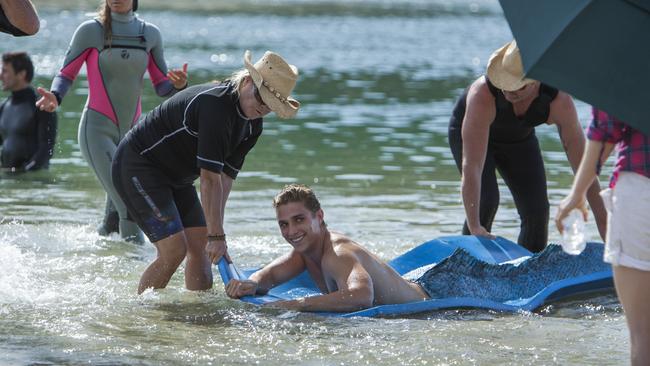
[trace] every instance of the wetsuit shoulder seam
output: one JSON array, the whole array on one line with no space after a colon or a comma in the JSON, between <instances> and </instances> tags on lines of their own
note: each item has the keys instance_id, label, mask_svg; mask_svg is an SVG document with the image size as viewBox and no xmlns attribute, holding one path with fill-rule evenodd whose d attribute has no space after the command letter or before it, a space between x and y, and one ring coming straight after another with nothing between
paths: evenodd
<instances>
[{"instance_id":1,"label":"wetsuit shoulder seam","mask_svg":"<svg viewBox=\"0 0 650 366\"><path fill-rule=\"evenodd\" d=\"M222 93L218 95L210 94L210 92L216 89L225 87L219 84L218 86L212 87L197 94L192 98L186 107L183 113L183 119L182 123L183 127L187 130L189 134L195 137L198 137L198 132L192 131L187 124L187 114L192 103L202 95L206 95L211 96L218 99L224 95L227 90L227 86Z\"/></svg>"}]
</instances>

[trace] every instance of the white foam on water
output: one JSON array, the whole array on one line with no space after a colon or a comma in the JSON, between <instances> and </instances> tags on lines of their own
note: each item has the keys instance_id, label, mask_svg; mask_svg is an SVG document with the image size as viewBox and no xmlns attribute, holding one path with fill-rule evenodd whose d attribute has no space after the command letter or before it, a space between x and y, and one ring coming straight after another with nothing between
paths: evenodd
<instances>
[{"instance_id":1,"label":"white foam on water","mask_svg":"<svg viewBox=\"0 0 650 366\"><path fill-rule=\"evenodd\" d=\"M14 222L1 226L0 243L0 304L11 304L23 306L52 306L63 307L65 303L81 304L85 303L112 302L117 294L123 292L122 288L127 282L128 273L124 273L123 266L119 263L125 259L118 255L112 255L110 246L118 243L107 243L100 239L89 227L76 225L45 225L35 226Z\"/></svg>"},{"instance_id":2,"label":"white foam on water","mask_svg":"<svg viewBox=\"0 0 650 366\"><path fill-rule=\"evenodd\" d=\"M39 258L36 252L25 251L20 249L21 244L30 238L24 233L17 235L12 235L8 232L4 231L0 235L0 304L9 304L42 302L46 302L50 301L56 297L56 289L46 285L42 280L45 276L46 268Z\"/></svg>"}]
</instances>

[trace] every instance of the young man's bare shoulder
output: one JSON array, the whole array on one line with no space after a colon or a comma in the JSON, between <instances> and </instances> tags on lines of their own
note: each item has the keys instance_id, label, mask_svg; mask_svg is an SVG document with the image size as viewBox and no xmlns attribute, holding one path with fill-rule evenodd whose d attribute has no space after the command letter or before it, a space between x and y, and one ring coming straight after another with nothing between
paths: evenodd
<instances>
[{"instance_id":1,"label":"young man's bare shoulder","mask_svg":"<svg viewBox=\"0 0 650 366\"><path fill-rule=\"evenodd\" d=\"M332 250L328 259L342 261L347 259L355 262L359 261L364 262L363 258L374 258L374 255L362 245L343 234L335 232L331 232Z\"/></svg>"},{"instance_id":2,"label":"young man's bare shoulder","mask_svg":"<svg viewBox=\"0 0 650 366\"><path fill-rule=\"evenodd\" d=\"M334 251L338 253L342 253L348 251L352 251L356 250L361 247L360 245L353 240L347 236L341 233L337 232L330 232L330 238Z\"/></svg>"}]
</instances>

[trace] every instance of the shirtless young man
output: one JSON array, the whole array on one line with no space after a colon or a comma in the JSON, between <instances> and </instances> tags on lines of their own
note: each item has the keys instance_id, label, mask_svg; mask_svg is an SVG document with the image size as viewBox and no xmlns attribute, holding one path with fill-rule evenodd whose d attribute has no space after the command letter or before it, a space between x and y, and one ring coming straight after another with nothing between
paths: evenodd
<instances>
[{"instance_id":1,"label":"shirtless young man","mask_svg":"<svg viewBox=\"0 0 650 366\"><path fill-rule=\"evenodd\" d=\"M249 280L231 280L226 286L226 294L232 298L239 298L246 295L265 294L272 288L281 284L300 274L306 269L323 294L294 300L273 302L273 306L300 311L326 311L347 312L367 308L376 305L406 303L430 299L419 283L409 282L376 256L343 234L329 231L324 221L324 214L319 202L312 190L304 185L291 184L285 187L275 198L273 202L282 236L294 248L291 252L279 258L251 275Z\"/></svg>"}]
</instances>

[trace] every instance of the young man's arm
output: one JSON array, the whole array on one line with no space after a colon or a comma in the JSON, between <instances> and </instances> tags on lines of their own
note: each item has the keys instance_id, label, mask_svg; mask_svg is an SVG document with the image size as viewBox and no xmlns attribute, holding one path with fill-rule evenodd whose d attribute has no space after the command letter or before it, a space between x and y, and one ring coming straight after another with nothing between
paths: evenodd
<instances>
[{"instance_id":1,"label":"young man's arm","mask_svg":"<svg viewBox=\"0 0 650 366\"><path fill-rule=\"evenodd\" d=\"M278 258L260 270L252 274L248 280L231 280L226 286L226 294L232 298L238 298L249 295L262 294L266 294L270 289L283 283L293 278L303 272L306 267L304 261L299 253L293 251L290 253Z\"/></svg>"},{"instance_id":2,"label":"young man's arm","mask_svg":"<svg viewBox=\"0 0 650 366\"><path fill-rule=\"evenodd\" d=\"M567 94L560 91L552 105L551 115L549 119L556 124L563 146L570 164L576 174L585 150L585 139L583 131L578 119L577 113L572 98ZM602 199L599 194L600 188L599 182L596 175L588 186L586 196L594 215L600 236L604 241L606 233L607 215Z\"/></svg>"},{"instance_id":3,"label":"young man's arm","mask_svg":"<svg viewBox=\"0 0 650 366\"><path fill-rule=\"evenodd\" d=\"M374 298L374 291L372 279L355 255L351 253L343 253L332 260L330 266L328 273L335 279L338 290L327 294L308 297L295 300L283 301L271 303L270 305L298 311L322 311L343 312L356 311L373 306Z\"/></svg>"}]
</instances>

